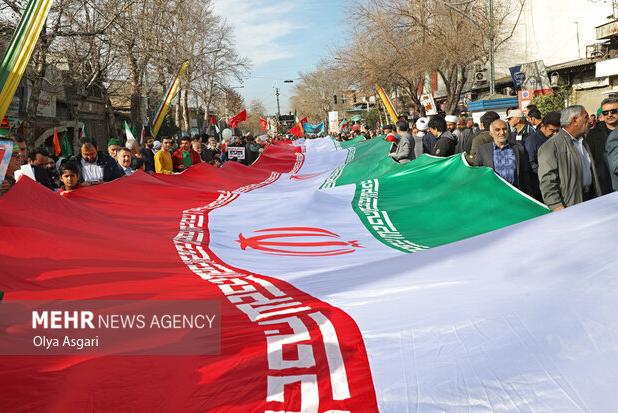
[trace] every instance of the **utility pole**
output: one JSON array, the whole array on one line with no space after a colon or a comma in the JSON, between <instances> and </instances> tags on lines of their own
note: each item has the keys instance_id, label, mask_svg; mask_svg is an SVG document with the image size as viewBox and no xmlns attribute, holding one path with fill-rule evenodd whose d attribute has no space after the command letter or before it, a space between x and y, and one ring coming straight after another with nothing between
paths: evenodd
<instances>
[{"instance_id":1,"label":"utility pole","mask_svg":"<svg viewBox=\"0 0 618 413\"><path fill-rule=\"evenodd\" d=\"M490 61L489 75L490 91L490 97L493 97L495 94L495 58L494 54L495 44L494 16L493 9L493 0L489 0L489 31Z\"/></svg>"},{"instance_id":2,"label":"utility pole","mask_svg":"<svg viewBox=\"0 0 618 413\"><path fill-rule=\"evenodd\" d=\"M576 25L577 46L578 46L578 58L581 58L580 38L579 29L579 22L574 22L575 26Z\"/></svg>"},{"instance_id":3,"label":"utility pole","mask_svg":"<svg viewBox=\"0 0 618 413\"><path fill-rule=\"evenodd\" d=\"M278 120L280 117L280 102L279 97L280 95L278 87L276 87L275 90L276 99L277 107L277 112Z\"/></svg>"}]
</instances>

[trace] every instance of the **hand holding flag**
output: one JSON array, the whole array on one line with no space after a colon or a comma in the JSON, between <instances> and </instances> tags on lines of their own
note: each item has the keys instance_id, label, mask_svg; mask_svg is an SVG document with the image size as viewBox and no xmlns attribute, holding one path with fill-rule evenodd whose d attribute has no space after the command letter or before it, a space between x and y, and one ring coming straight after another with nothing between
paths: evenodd
<instances>
[{"instance_id":1,"label":"hand holding flag","mask_svg":"<svg viewBox=\"0 0 618 413\"><path fill-rule=\"evenodd\" d=\"M134 145L132 144L136 142L136 140L127 122L125 121L124 120L124 125L126 137L126 146L128 147Z\"/></svg>"}]
</instances>

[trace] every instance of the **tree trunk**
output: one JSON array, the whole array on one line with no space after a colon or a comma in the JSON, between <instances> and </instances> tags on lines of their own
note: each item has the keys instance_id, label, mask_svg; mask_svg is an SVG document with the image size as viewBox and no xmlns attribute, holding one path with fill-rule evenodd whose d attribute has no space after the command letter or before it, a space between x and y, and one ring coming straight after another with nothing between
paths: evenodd
<instances>
[{"instance_id":1,"label":"tree trunk","mask_svg":"<svg viewBox=\"0 0 618 413\"><path fill-rule=\"evenodd\" d=\"M45 76L47 65L46 59L50 41L46 35L46 25L44 25L42 31L39 41L34 53L32 60L34 68L34 78L31 83L28 103L26 111L25 130L25 138L27 146L32 148L36 139L35 131L35 127L40 96L43 80Z\"/></svg>"},{"instance_id":2,"label":"tree trunk","mask_svg":"<svg viewBox=\"0 0 618 413\"><path fill-rule=\"evenodd\" d=\"M190 115L188 99L188 89L184 89L183 106L183 124L186 131L190 134L191 129L190 120Z\"/></svg>"},{"instance_id":3,"label":"tree trunk","mask_svg":"<svg viewBox=\"0 0 618 413\"><path fill-rule=\"evenodd\" d=\"M175 123L181 134L182 136L182 116L181 111L182 113L181 97L181 93L179 92L176 98L175 117Z\"/></svg>"},{"instance_id":4,"label":"tree trunk","mask_svg":"<svg viewBox=\"0 0 618 413\"><path fill-rule=\"evenodd\" d=\"M453 67L448 75L449 80L448 91L447 99L445 108L447 113L454 113L454 112L458 105L460 96L464 85L466 80L464 75L465 71L465 67L458 64L453 66Z\"/></svg>"},{"instance_id":5,"label":"tree trunk","mask_svg":"<svg viewBox=\"0 0 618 413\"><path fill-rule=\"evenodd\" d=\"M115 116L111 100L106 91L104 91L105 105L105 115L108 127L110 138L118 138L118 134Z\"/></svg>"},{"instance_id":6,"label":"tree trunk","mask_svg":"<svg viewBox=\"0 0 618 413\"><path fill-rule=\"evenodd\" d=\"M142 88L140 72L138 66L136 59L132 56L129 60L130 63L131 79L130 112L131 119L132 125L136 126L140 124L142 119L141 108L141 94Z\"/></svg>"}]
</instances>

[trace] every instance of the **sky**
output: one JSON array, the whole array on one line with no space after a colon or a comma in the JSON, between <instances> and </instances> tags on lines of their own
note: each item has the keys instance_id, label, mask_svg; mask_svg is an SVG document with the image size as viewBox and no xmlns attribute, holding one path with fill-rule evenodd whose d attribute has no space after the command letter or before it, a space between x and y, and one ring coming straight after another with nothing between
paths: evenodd
<instances>
[{"instance_id":1,"label":"sky","mask_svg":"<svg viewBox=\"0 0 618 413\"><path fill-rule=\"evenodd\" d=\"M276 103L274 81L278 85L280 94L281 113L295 110L290 105L290 97L293 93L293 84L282 82L289 79L297 82L300 73L312 71L320 59L328 56L338 47L343 45L345 36L344 19L347 0L308 0L304 2L285 0L214 0L214 12L226 19L233 28L236 43L239 54L251 59L252 69L242 88L236 89L244 96L247 107L252 99L260 99L270 115L276 113ZM242 86L236 82L230 86Z\"/></svg>"}]
</instances>

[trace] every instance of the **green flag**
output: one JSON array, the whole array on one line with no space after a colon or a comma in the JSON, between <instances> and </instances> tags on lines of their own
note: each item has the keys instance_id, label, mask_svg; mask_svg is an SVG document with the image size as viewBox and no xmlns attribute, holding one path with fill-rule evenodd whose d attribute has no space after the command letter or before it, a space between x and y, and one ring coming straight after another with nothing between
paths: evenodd
<instances>
[{"instance_id":1,"label":"green flag","mask_svg":"<svg viewBox=\"0 0 618 413\"><path fill-rule=\"evenodd\" d=\"M500 178L489 168L473 168L467 165L461 154L445 158L424 155L407 164L399 164L387 155L391 144L383 139L378 138L367 141L355 140L340 143L340 148L349 151L344 165L334 170L320 187L324 189L348 185L357 185L352 207L368 230L378 239L390 247L404 251L414 250L415 246L404 241L413 239L419 249L434 247L477 235L520 222L550 212L546 207L513 187ZM376 225L376 215L387 210L389 225L397 229L397 234L384 236L383 224ZM503 214L497 214L490 219L483 216L485 210L508 211ZM471 211L467 217L453 211Z\"/></svg>"},{"instance_id":2,"label":"green flag","mask_svg":"<svg viewBox=\"0 0 618 413\"><path fill-rule=\"evenodd\" d=\"M68 158L72 156L73 156L73 150L71 141L68 136L68 132L66 130L65 132L62 141L61 148L61 152L63 157Z\"/></svg>"}]
</instances>

